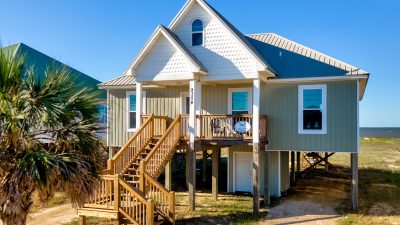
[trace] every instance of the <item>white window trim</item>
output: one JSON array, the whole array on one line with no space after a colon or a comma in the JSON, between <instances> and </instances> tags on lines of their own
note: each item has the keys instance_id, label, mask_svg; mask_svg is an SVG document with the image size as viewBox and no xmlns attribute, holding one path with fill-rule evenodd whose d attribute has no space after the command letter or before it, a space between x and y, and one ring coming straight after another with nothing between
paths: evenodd
<instances>
[{"instance_id":1,"label":"white window trim","mask_svg":"<svg viewBox=\"0 0 400 225\"><path fill-rule=\"evenodd\" d=\"M205 42L205 34L204 30L205 26L204 20L203 20L200 18L195 18L191 21L190 25L191 33L191 46L193 47L204 46ZM202 35L202 44L200 45L193 45L193 34L198 34L196 33L201 33ZM193 25L194 21L197 21L195 20L200 20L202 23L203 24L202 31L193 31Z\"/></svg>"},{"instance_id":2,"label":"white window trim","mask_svg":"<svg viewBox=\"0 0 400 225\"><path fill-rule=\"evenodd\" d=\"M299 85L298 88L298 133L301 134L327 134L327 85L325 84L319 84L315 85ZM306 89L321 89L322 91L322 129L320 130L304 130L303 125L303 98L304 90L308 90Z\"/></svg>"},{"instance_id":3,"label":"white window trim","mask_svg":"<svg viewBox=\"0 0 400 225\"><path fill-rule=\"evenodd\" d=\"M126 91L126 120L127 132L135 132L137 128L129 128L130 120L130 114L129 107L130 107L129 103L130 99L129 96L133 94L134 95L136 95L136 91ZM146 91L142 91L142 99L143 97L142 104L142 114L146 114Z\"/></svg>"},{"instance_id":4,"label":"white window trim","mask_svg":"<svg viewBox=\"0 0 400 225\"><path fill-rule=\"evenodd\" d=\"M248 108L249 114L252 114L253 104L253 95L252 88L250 87L246 88L228 88L228 114L232 114L232 93L235 92L248 92Z\"/></svg>"}]
</instances>

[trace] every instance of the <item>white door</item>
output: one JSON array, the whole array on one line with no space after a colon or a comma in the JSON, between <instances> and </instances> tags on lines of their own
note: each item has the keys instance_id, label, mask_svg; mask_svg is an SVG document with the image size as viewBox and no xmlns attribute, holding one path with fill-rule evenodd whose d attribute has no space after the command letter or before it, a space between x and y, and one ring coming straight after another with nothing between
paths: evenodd
<instances>
[{"instance_id":1,"label":"white door","mask_svg":"<svg viewBox=\"0 0 400 225\"><path fill-rule=\"evenodd\" d=\"M234 191L237 192L252 192L252 153L250 152L235 152L234 155L234 171L235 169L234 178Z\"/></svg>"},{"instance_id":2,"label":"white door","mask_svg":"<svg viewBox=\"0 0 400 225\"><path fill-rule=\"evenodd\" d=\"M181 92L181 106L180 108L181 114L189 114L190 101L189 92Z\"/></svg>"}]
</instances>

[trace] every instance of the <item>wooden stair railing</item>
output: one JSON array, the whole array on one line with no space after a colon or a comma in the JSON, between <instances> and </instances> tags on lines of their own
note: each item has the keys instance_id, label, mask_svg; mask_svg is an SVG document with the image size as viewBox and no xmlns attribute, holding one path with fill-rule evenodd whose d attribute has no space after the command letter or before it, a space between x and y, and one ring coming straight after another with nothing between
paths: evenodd
<instances>
[{"instance_id":1,"label":"wooden stair railing","mask_svg":"<svg viewBox=\"0 0 400 225\"><path fill-rule=\"evenodd\" d=\"M179 143L181 139L181 115L178 115L165 132L165 133L160 139L143 161L144 163L144 171L151 175L153 178L157 178L161 173L165 167L169 160L175 152L175 149Z\"/></svg>"},{"instance_id":2,"label":"wooden stair railing","mask_svg":"<svg viewBox=\"0 0 400 225\"><path fill-rule=\"evenodd\" d=\"M140 127L122 148L114 155L112 159L108 160L107 165L107 170L104 172L107 174L124 174L131 164L140 154L155 136L159 136L163 134L166 128L167 124L167 117L161 116L156 116L150 115L144 122Z\"/></svg>"},{"instance_id":3,"label":"wooden stair railing","mask_svg":"<svg viewBox=\"0 0 400 225\"><path fill-rule=\"evenodd\" d=\"M81 210L90 209L104 209L119 213L123 215L127 219L134 224L147 225L154 225L154 210L155 206L153 200L145 197L142 193L132 188L130 184L125 181L120 175L103 175L101 177L99 185L95 192L89 198L86 205L85 203L83 207L77 210L79 215Z\"/></svg>"},{"instance_id":4,"label":"wooden stair railing","mask_svg":"<svg viewBox=\"0 0 400 225\"><path fill-rule=\"evenodd\" d=\"M146 197L155 200L155 207L158 213L163 217L169 221L170 223L175 224L175 192L169 191L161 184L155 179L146 172L141 172L145 170L144 169L144 161L140 165L140 186L139 188L141 192L145 194Z\"/></svg>"}]
</instances>

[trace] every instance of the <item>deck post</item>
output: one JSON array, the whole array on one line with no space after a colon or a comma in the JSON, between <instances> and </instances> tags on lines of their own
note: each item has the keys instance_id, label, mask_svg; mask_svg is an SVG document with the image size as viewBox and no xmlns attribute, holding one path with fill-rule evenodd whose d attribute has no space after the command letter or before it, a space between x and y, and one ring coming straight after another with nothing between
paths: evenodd
<instances>
[{"instance_id":1,"label":"deck post","mask_svg":"<svg viewBox=\"0 0 400 225\"><path fill-rule=\"evenodd\" d=\"M253 82L253 120L252 125L253 141L253 165L252 169L253 197L253 213L258 213L260 208L259 199L259 153L260 149L259 142L260 131L259 133L260 103L260 90L261 86L260 79L254 79Z\"/></svg>"},{"instance_id":2,"label":"deck post","mask_svg":"<svg viewBox=\"0 0 400 225\"><path fill-rule=\"evenodd\" d=\"M296 162L297 170L297 176L300 174L301 170L301 152L297 151L296 155L296 159L297 163Z\"/></svg>"},{"instance_id":3,"label":"deck post","mask_svg":"<svg viewBox=\"0 0 400 225\"><path fill-rule=\"evenodd\" d=\"M290 172L290 186L294 186L295 184L295 152L293 151L291 151L291 156L290 163L291 167Z\"/></svg>"},{"instance_id":4,"label":"deck post","mask_svg":"<svg viewBox=\"0 0 400 225\"><path fill-rule=\"evenodd\" d=\"M215 200L219 199L218 198L218 177L219 170L218 172L219 164L219 155L220 149L216 148L213 148L212 151L212 198Z\"/></svg>"},{"instance_id":5,"label":"deck post","mask_svg":"<svg viewBox=\"0 0 400 225\"><path fill-rule=\"evenodd\" d=\"M141 115L143 111L142 107L143 105L143 100L142 95L143 97L142 83L138 82L136 82L136 126L138 129L141 125Z\"/></svg>"},{"instance_id":6,"label":"deck post","mask_svg":"<svg viewBox=\"0 0 400 225\"><path fill-rule=\"evenodd\" d=\"M328 154L330 153L326 152L325 153L325 159L326 157L325 162L325 171L327 174L329 169L328 160Z\"/></svg>"},{"instance_id":7,"label":"deck post","mask_svg":"<svg viewBox=\"0 0 400 225\"><path fill-rule=\"evenodd\" d=\"M172 160L170 160L167 164L165 168L165 188L169 191L171 191L172 187Z\"/></svg>"},{"instance_id":8,"label":"deck post","mask_svg":"<svg viewBox=\"0 0 400 225\"><path fill-rule=\"evenodd\" d=\"M86 225L86 216L80 215L79 218L79 225Z\"/></svg>"},{"instance_id":9,"label":"deck post","mask_svg":"<svg viewBox=\"0 0 400 225\"><path fill-rule=\"evenodd\" d=\"M352 173L351 190L352 208L353 211L357 211L358 209L358 153L351 153L351 169Z\"/></svg>"},{"instance_id":10,"label":"deck post","mask_svg":"<svg viewBox=\"0 0 400 225\"><path fill-rule=\"evenodd\" d=\"M189 170L188 178L189 182L188 186L189 192L188 196L189 200L189 210L195 210L195 200L196 178L196 149L199 148L199 143L196 143L196 136L199 134L198 129L200 125L196 117L198 115L200 115L201 107L201 100L202 90L201 82L196 80L189 80L189 96L190 100L189 115Z\"/></svg>"},{"instance_id":11,"label":"deck post","mask_svg":"<svg viewBox=\"0 0 400 225\"><path fill-rule=\"evenodd\" d=\"M207 172L206 174L207 170L207 149L205 149L203 150L202 163L202 181L204 185L207 181Z\"/></svg>"},{"instance_id":12,"label":"deck post","mask_svg":"<svg viewBox=\"0 0 400 225\"><path fill-rule=\"evenodd\" d=\"M269 179L269 174L270 156L269 151L267 151L268 146L266 144L264 154L264 205L270 205L270 196Z\"/></svg>"}]
</instances>

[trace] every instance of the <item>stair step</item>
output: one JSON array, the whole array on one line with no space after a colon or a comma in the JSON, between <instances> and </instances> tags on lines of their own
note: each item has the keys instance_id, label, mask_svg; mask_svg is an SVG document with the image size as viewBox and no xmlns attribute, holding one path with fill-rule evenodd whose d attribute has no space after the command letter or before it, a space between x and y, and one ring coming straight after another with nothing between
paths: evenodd
<instances>
[{"instance_id":1,"label":"stair step","mask_svg":"<svg viewBox=\"0 0 400 225\"><path fill-rule=\"evenodd\" d=\"M132 179L137 179L138 180L140 176L138 175L124 174L125 177L134 178Z\"/></svg>"}]
</instances>

